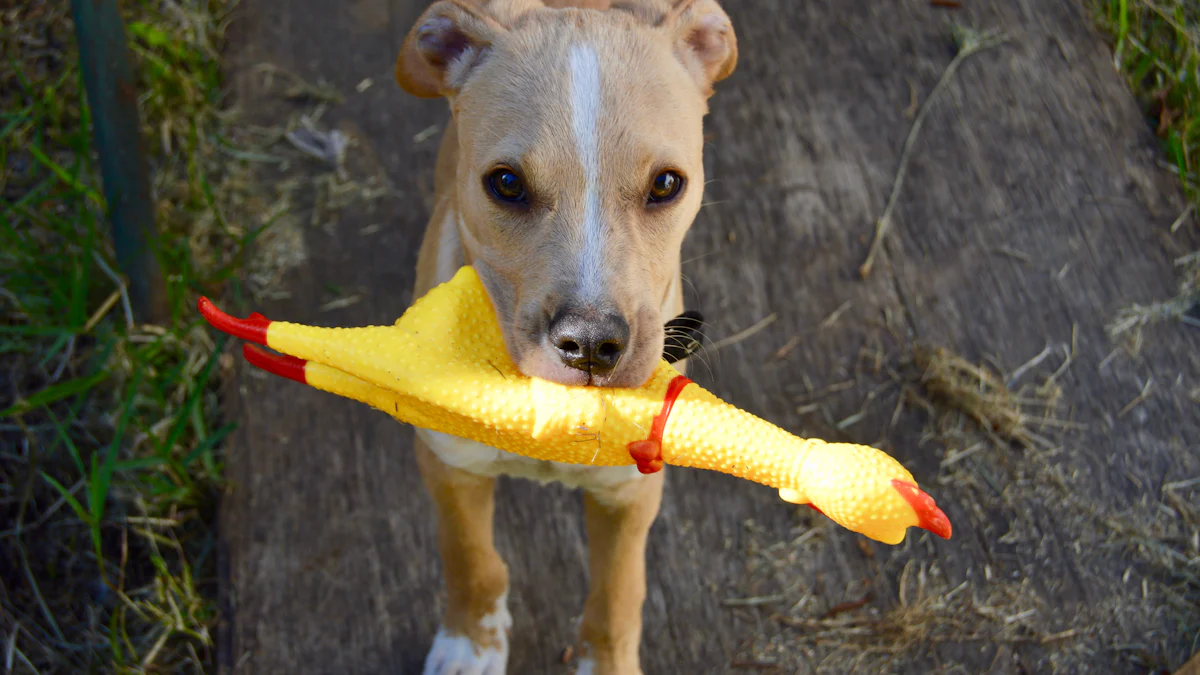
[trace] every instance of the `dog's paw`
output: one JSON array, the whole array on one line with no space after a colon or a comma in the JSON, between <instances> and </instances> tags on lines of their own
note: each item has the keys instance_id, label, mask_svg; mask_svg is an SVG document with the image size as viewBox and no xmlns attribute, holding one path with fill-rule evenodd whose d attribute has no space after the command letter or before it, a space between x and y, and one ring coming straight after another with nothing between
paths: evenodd
<instances>
[{"instance_id":1,"label":"dog's paw","mask_svg":"<svg viewBox=\"0 0 1200 675\"><path fill-rule=\"evenodd\" d=\"M584 657L579 660L575 671L575 675L595 675L595 662L590 658Z\"/></svg>"},{"instance_id":2,"label":"dog's paw","mask_svg":"<svg viewBox=\"0 0 1200 675\"><path fill-rule=\"evenodd\" d=\"M494 646L484 647L478 646L466 636L449 634L445 629L439 629L424 666L423 675L505 675L508 653L507 642L498 647Z\"/></svg>"},{"instance_id":3,"label":"dog's paw","mask_svg":"<svg viewBox=\"0 0 1200 675\"><path fill-rule=\"evenodd\" d=\"M454 634L444 627L439 630L424 663L423 675L505 675L509 651L508 635L512 620L503 597L497 603L496 611L484 617L479 624L480 630L489 637L486 645L477 644L465 634Z\"/></svg>"}]
</instances>

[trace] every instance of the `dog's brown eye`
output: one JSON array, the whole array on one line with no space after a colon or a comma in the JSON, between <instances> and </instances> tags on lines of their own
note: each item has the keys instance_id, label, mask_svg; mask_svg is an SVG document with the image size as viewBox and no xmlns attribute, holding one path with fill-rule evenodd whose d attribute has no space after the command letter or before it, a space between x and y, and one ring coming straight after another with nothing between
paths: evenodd
<instances>
[{"instance_id":1,"label":"dog's brown eye","mask_svg":"<svg viewBox=\"0 0 1200 675\"><path fill-rule=\"evenodd\" d=\"M679 193L684 183L684 179L677 172L668 170L657 175L652 183L648 199L649 203L660 203L668 201L675 198Z\"/></svg>"},{"instance_id":2,"label":"dog's brown eye","mask_svg":"<svg viewBox=\"0 0 1200 675\"><path fill-rule=\"evenodd\" d=\"M522 180L511 169L499 168L490 173L486 180L487 186L496 198L505 202L525 202L526 195Z\"/></svg>"}]
</instances>

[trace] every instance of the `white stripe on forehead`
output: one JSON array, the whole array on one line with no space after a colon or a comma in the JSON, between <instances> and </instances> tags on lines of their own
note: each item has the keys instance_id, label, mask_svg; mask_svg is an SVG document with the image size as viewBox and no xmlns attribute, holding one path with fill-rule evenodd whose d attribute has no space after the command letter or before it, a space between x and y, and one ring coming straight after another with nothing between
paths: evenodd
<instances>
[{"instance_id":1,"label":"white stripe on forehead","mask_svg":"<svg viewBox=\"0 0 1200 675\"><path fill-rule=\"evenodd\" d=\"M584 299L593 299L599 296L603 285L602 266L603 237L599 189L599 137L598 122L602 103L600 66L597 54L590 45L577 43L570 47L569 56L572 124L580 161L584 169L585 183L583 224L584 232L583 248L580 252L579 292Z\"/></svg>"}]
</instances>

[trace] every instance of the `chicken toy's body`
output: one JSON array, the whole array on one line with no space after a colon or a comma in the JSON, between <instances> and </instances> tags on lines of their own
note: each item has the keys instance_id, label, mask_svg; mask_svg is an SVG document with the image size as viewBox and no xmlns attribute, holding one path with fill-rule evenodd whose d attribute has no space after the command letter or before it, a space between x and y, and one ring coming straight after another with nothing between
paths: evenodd
<instances>
[{"instance_id":1,"label":"chicken toy's body","mask_svg":"<svg viewBox=\"0 0 1200 675\"><path fill-rule=\"evenodd\" d=\"M357 328L319 328L268 320L256 314L245 320L232 319L201 298L200 310L212 325L223 331L284 353L281 357L247 345L244 354L255 365L322 390L367 403L405 423L475 441L526 457L574 464L604 466L637 464L642 472L658 471L663 463L719 471L774 487L786 501L810 504L841 525L884 543L899 544L909 526L920 526L948 539L951 529L949 521L898 462L875 448L802 439L724 402L662 362L648 382L636 390L565 386L522 375L509 357L487 293L472 267L463 267L454 278L417 301L394 325Z\"/></svg>"}]
</instances>

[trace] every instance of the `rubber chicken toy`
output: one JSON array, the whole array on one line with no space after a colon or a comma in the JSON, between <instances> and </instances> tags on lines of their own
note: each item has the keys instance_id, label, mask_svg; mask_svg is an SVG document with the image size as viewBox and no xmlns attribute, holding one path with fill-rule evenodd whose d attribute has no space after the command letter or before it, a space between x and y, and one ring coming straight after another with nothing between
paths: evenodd
<instances>
[{"instance_id":1,"label":"rubber chicken toy","mask_svg":"<svg viewBox=\"0 0 1200 675\"><path fill-rule=\"evenodd\" d=\"M658 471L665 464L719 471L773 487L785 501L811 506L844 527L886 544L900 544L910 526L921 527L947 539L952 533L948 518L896 460L873 447L803 439L718 399L663 361L643 387L630 389L566 386L522 375L508 356L489 296L473 268L464 266L451 280L419 299L394 325L353 328L321 328L269 320L257 313L240 320L223 313L206 298L199 299L199 310L210 324L221 331L283 353L277 356L247 343L242 350L249 363L275 374L371 405L405 423L480 442L499 449L542 460L588 465L636 465L643 474Z\"/></svg>"}]
</instances>

